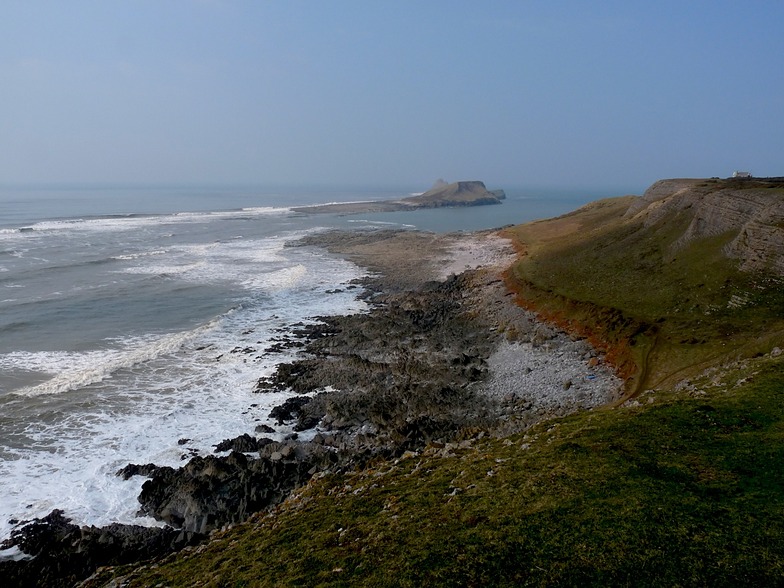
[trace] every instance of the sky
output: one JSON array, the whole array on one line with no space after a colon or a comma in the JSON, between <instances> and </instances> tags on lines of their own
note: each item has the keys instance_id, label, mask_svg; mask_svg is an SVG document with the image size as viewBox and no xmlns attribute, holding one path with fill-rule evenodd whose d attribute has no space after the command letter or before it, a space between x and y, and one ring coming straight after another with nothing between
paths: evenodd
<instances>
[{"instance_id":1,"label":"sky","mask_svg":"<svg viewBox=\"0 0 784 588\"><path fill-rule=\"evenodd\" d=\"M234 184L429 187L435 179L481 179L493 187L532 186L604 188L639 192L659 178L727 176L739 169L761 176L784 174L784 3L780 0L576 1L300 0L3 0L0 6L0 183Z\"/></svg>"}]
</instances>

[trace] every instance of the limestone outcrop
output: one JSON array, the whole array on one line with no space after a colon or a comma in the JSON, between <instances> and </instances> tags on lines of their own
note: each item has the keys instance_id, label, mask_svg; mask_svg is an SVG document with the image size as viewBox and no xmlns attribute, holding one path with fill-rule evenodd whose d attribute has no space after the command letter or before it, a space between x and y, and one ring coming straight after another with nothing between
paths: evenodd
<instances>
[{"instance_id":1,"label":"limestone outcrop","mask_svg":"<svg viewBox=\"0 0 784 588\"><path fill-rule=\"evenodd\" d=\"M658 221L673 214L685 215L688 226L674 244L675 251L696 239L727 234L731 238L723 250L729 257L738 260L742 271L767 270L784 277L784 178L747 179L722 180L676 179L662 180L655 183L629 209L626 214L627 219L641 220L646 227L654 226Z\"/></svg>"}]
</instances>

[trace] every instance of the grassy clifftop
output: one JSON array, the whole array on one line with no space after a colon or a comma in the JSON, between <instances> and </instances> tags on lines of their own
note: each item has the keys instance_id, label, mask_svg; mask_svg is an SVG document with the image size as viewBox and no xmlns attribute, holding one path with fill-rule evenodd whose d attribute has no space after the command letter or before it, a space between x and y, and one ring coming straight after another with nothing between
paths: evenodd
<instances>
[{"instance_id":1,"label":"grassy clifftop","mask_svg":"<svg viewBox=\"0 0 784 588\"><path fill-rule=\"evenodd\" d=\"M506 233L517 245L522 257L508 273L508 284L519 293L522 302L544 316L591 336L598 344L609 348L613 359L628 378L630 395L649 388L668 387L709 367L768 351L784 342L784 281L775 265L779 256L771 256L771 263L752 263L756 250L745 250L736 245L751 229L771 235L768 250L784 244L784 229L778 216L769 213L776 206L784 213L784 193L775 183L772 189L749 183L683 181L655 190L644 198L628 197L598 201L563 217L510 228Z\"/></svg>"},{"instance_id":2,"label":"grassy clifftop","mask_svg":"<svg viewBox=\"0 0 784 588\"><path fill-rule=\"evenodd\" d=\"M552 420L506 438L491 438L480 431L465 431L464 441L446 446L435 444L394 461L378 461L363 471L327 475L313 480L277 510L215 535L208 544L172 556L163 562L101 571L87 585L181 586L780 586L784 577L784 363L784 298L775 264L750 270L732 246L749 222L741 215L738 227L703 222L711 195L727 186L695 196L696 180L679 195L660 188L646 200L630 197L598 201L563 217L510 228L505 233L515 241L521 256L506 277L522 302L549 318L592 337L629 376L631 399L621 405Z\"/></svg>"}]
</instances>

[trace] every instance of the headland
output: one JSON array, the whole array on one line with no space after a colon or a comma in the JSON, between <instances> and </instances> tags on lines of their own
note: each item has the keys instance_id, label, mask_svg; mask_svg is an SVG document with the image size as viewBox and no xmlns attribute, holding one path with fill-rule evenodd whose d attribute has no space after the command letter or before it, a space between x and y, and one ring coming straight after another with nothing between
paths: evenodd
<instances>
[{"instance_id":1,"label":"headland","mask_svg":"<svg viewBox=\"0 0 784 588\"><path fill-rule=\"evenodd\" d=\"M349 214L391 212L446 207L456 207L498 204L505 198L504 190L497 190L489 191L482 181L460 181L451 183L439 182L431 189L421 194L398 199L375 201L343 203L334 203L293 208L297 212L312 214L326 213Z\"/></svg>"}]
</instances>

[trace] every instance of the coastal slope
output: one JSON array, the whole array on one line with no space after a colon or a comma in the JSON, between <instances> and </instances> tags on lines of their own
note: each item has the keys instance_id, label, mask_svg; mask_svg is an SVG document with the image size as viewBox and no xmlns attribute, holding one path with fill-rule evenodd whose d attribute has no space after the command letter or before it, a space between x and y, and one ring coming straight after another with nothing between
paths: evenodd
<instances>
[{"instance_id":1,"label":"coastal slope","mask_svg":"<svg viewBox=\"0 0 784 588\"><path fill-rule=\"evenodd\" d=\"M331 428L320 444L353 445L359 458L316 473L279 505L212 534L207 542L157 561L99 570L84 586L509 585L696 585L741 586L777 585L784 574L784 406L779 393L784 386L784 296L774 251L784 236L778 212L784 194L777 180L738 184L722 180L668 180L643 195L600 200L561 217L508 228L501 233L515 246L516 258L507 258L496 237L464 244L464 250L491 248L499 253L489 269L446 277L435 274L432 262L415 273L410 251L448 252L460 244L386 232L375 235L328 234L319 244L384 271L380 254L403 242L402 264L393 271L409 277L400 285L382 277L364 284L376 311L365 317L330 320L309 348L311 355L281 371L281 382L309 393L328 382L345 393L324 395L295 419L325 416ZM628 382L622 397L605 388L603 402L589 390L611 364ZM581 371L567 374L559 360L546 369L554 379L535 378L538 353L557 358L573 352ZM750 232L765 239L743 238Z\"/></svg>"},{"instance_id":2,"label":"coastal slope","mask_svg":"<svg viewBox=\"0 0 784 588\"><path fill-rule=\"evenodd\" d=\"M504 233L514 241L523 255L507 274L508 284L519 294L521 302L550 320L577 330L606 347L622 374L628 377L627 391L632 395L651 388L673 385L710 367L771 350L780 343L784 327L784 265L784 180L772 178L748 180L690 179L663 180L654 184L642 197L627 197L597 201L562 217L511 228Z\"/></svg>"}]
</instances>

